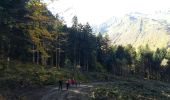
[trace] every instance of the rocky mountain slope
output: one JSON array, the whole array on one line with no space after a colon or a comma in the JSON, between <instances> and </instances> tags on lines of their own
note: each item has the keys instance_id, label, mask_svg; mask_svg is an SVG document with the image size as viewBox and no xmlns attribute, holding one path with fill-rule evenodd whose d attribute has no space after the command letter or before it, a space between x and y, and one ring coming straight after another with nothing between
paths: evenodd
<instances>
[{"instance_id":1,"label":"rocky mountain slope","mask_svg":"<svg viewBox=\"0 0 170 100\"><path fill-rule=\"evenodd\" d=\"M118 18L114 17L104 23L103 23L96 28L94 29L101 32L106 33L109 35L111 42L112 45L124 45L131 44L135 47L144 46L147 44L153 49L165 47L169 46L170 36L170 11L166 11L168 12L158 12L152 15L143 14L139 13L131 13L124 16L120 18L120 17Z\"/></svg>"}]
</instances>

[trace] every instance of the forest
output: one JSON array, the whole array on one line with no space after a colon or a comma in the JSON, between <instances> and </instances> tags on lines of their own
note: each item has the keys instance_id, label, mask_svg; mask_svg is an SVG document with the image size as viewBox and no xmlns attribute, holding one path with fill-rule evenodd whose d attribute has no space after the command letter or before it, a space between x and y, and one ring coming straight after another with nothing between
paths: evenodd
<instances>
[{"instance_id":1,"label":"forest","mask_svg":"<svg viewBox=\"0 0 170 100\"><path fill-rule=\"evenodd\" d=\"M91 27L88 22L84 24L79 23L78 19L75 15L72 19L72 26L70 27L67 26L59 15L54 15L47 9L46 5L38 0L0 0L0 88L18 88L40 86L51 84L55 84L60 77L66 79L69 77L73 77L81 81L96 81L96 77L99 75L101 79L98 79L98 81L102 80L107 81L112 80L110 76L118 76L128 78L134 77L132 78L151 80L157 80L165 82L170 82L170 52L169 48L157 48L154 52L148 45L135 48L130 44L126 46L118 45L111 45L108 35L99 33L94 33Z\"/></svg>"}]
</instances>

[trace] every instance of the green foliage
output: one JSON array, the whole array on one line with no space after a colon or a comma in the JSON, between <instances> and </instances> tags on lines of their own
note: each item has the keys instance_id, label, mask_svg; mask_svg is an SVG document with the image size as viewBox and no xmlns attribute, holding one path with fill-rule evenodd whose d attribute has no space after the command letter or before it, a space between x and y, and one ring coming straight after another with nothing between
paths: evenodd
<instances>
[{"instance_id":1,"label":"green foliage","mask_svg":"<svg viewBox=\"0 0 170 100\"><path fill-rule=\"evenodd\" d=\"M169 84L156 81L143 81L131 79L127 79L129 80L120 80L115 82L109 83L104 84L106 85L99 85L95 87L95 88L91 90L91 95L90 95L93 100L107 100L111 99L116 100L136 100L140 99L145 100L156 99L160 100L159 99L169 100L169 96L168 96L170 92L169 89Z\"/></svg>"},{"instance_id":2,"label":"green foliage","mask_svg":"<svg viewBox=\"0 0 170 100\"><path fill-rule=\"evenodd\" d=\"M66 59L64 63L65 68L71 69L75 68L74 67L72 63L69 59Z\"/></svg>"},{"instance_id":3,"label":"green foliage","mask_svg":"<svg viewBox=\"0 0 170 100\"><path fill-rule=\"evenodd\" d=\"M0 77L1 75L0 81L1 79L0 85L1 89L3 87L16 88L20 87L20 88L24 87L28 87L41 86L47 84L52 84L56 83L59 78L63 76L64 78L68 78L66 77L65 76L65 72L60 71L59 72L57 68L53 68L47 69L42 66L35 65L33 64L28 64L30 63L24 64L19 62L17 63L16 61L12 62L0 61L1 70L0 71Z\"/></svg>"},{"instance_id":4,"label":"green foliage","mask_svg":"<svg viewBox=\"0 0 170 100\"><path fill-rule=\"evenodd\" d=\"M102 65L98 62L96 62L96 68L97 72L105 72L106 71L103 65Z\"/></svg>"}]
</instances>

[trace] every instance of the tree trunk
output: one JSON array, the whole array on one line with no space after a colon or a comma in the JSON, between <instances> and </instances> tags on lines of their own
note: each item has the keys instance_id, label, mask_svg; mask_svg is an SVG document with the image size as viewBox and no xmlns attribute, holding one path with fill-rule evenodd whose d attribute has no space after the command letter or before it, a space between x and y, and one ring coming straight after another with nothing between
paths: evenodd
<instances>
[{"instance_id":1,"label":"tree trunk","mask_svg":"<svg viewBox=\"0 0 170 100\"><path fill-rule=\"evenodd\" d=\"M39 65L39 51L37 51L37 65Z\"/></svg>"},{"instance_id":2,"label":"tree trunk","mask_svg":"<svg viewBox=\"0 0 170 100\"><path fill-rule=\"evenodd\" d=\"M54 63L53 52L51 54L51 65L52 67Z\"/></svg>"},{"instance_id":3,"label":"tree trunk","mask_svg":"<svg viewBox=\"0 0 170 100\"><path fill-rule=\"evenodd\" d=\"M76 62L76 43L74 43L74 66L73 66L75 70Z\"/></svg>"},{"instance_id":4,"label":"tree trunk","mask_svg":"<svg viewBox=\"0 0 170 100\"><path fill-rule=\"evenodd\" d=\"M35 63L35 47L33 43L33 59L32 57L33 63Z\"/></svg>"},{"instance_id":5,"label":"tree trunk","mask_svg":"<svg viewBox=\"0 0 170 100\"><path fill-rule=\"evenodd\" d=\"M86 62L88 63L86 63L87 71L88 73L89 69L88 58Z\"/></svg>"},{"instance_id":6,"label":"tree trunk","mask_svg":"<svg viewBox=\"0 0 170 100\"><path fill-rule=\"evenodd\" d=\"M55 51L56 60L55 58L56 62L56 68L58 68L58 52L57 54L58 51L56 47L56 53Z\"/></svg>"},{"instance_id":7,"label":"tree trunk","mask_svg":"<svg viewBox=\"0 0 170 100\"><path fill-rule=\"evenodd\" d=\"M58 58L58 69L60 69L60 49L59 47Z\"/></svg>"}]
</instances>

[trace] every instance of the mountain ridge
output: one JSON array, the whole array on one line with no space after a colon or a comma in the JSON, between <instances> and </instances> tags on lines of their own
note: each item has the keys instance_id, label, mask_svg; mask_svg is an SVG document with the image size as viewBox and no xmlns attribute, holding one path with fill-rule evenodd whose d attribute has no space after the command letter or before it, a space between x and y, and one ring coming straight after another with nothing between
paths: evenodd
<instances>
[{"instance_id":1,"label":"mountain ridge","mask_svg":"<svg viewBox=\"0 0 170 100\"><path fill-rule=\"evenodd\" d=\"M151 49L155 50L157 48L165 48L169 45L170 35L170 21L168 18L168 17L170 18L170 13L162 13L161 11L158 16L158 14L157 12L157 16L149 15L136 12L134 13L130 13L120 18L114 17L112 17L110 22L108 22L109 20L99 25L98 30L99 31L103 34L108 34L111 42L111 45L124 45L131 44L135 47L137 48L140 46L144 46L148 44L151 48ZM162 16L160 17L156 17L159 16ZM165 16L165 17L161 17L163 16Z\"/></svg>"}]
</instances>

